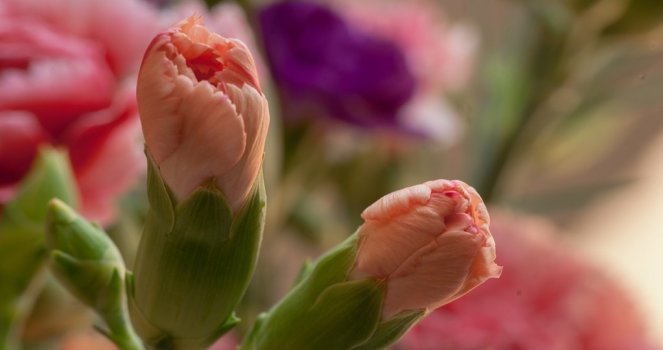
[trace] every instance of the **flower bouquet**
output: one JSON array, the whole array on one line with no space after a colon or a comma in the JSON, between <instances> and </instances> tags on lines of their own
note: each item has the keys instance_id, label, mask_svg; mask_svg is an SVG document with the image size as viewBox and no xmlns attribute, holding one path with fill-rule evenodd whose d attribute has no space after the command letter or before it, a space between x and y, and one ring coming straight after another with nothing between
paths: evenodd
<instances>
[{"instance_id":1,"label":"flower bouquet","mask_svg":"<svg viewBox=\"0 0 663 350\"><path fill-rule=\"evenodd\" d=\"M661 6L645 1L514 1L490 6L453 0L445 6L426 0L225 1L73 0L5 0L0 9L0 349L240 350L655 349L636 304L610 275L571 251L555 223L573 222L608 190L626 185L629 173L596 171L607 158L611 169L625 169L663 124L656 122L661 101L647 96L663 82L662 50L647 51L636 45L656 33ZM647 64L646 78L625 93L623 71ZM613 147L595 139L621 137L629 152L620 158Z\"/></svg>"}]
</instances>

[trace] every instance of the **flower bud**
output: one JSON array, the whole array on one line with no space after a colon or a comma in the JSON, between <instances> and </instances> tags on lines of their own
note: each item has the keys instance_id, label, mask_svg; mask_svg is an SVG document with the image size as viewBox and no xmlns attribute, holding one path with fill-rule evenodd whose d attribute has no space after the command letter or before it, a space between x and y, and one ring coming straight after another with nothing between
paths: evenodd
<instances>
[{"instance_id":1,"label":"flower bud","mask_svg":"<svg viewBox=\"0 0 663 350\"><path fill-rule=\"evenodd\" d=\"M54 199L49 202L47 221L46 240L49 249L53 250L78 260L90 262L103 262L112 268L117 269L119 273L123 274L125 269L120 253L108 236L97 226L90 224L79 216L76 212L61 201L62 200Z\"/></svg>"},{"instance_id":2,"label":"flower bud","mask_svg":"<svg viewBox=\"0 0 663 350\"><path fill-rule=\"evenodd\" d=\"M351 278L358 279L367 277L383 280L388 284L382 318L387 319L401 311L420 309L432 310L461 296L487 279L499 276L501 268L495 265L495 244L488 227L489 217L484 204L474 189L459 181L438 180L403 189L385 196L369 207L361 214L365 222L359 230L359 248L355 266L350 274Z\"/></svg>"},{"instance_id":3,"label":"flower bud","mask_svg":"<svg viewBox=\"0 0 663 350\"><path fill-rule=\"evenodd\" d=\"M169 31L155 37L145 54L138 79L137 92L138 106L148 154L152 157L166 183L179 201L185 199L198 187L211 179L223 193L234 213L241 207L253 188L261 166L269 118L267 101L259 86L257 72L253 59L246 46L239 40L227 39L209 31L203 26L201 17L195 15L186 19Z\"/></svg>"},{"instance_id":4,"label":"flower bud","mask_svg":"<svg viewBox=\"0 0 663 350\"><path fill-rule=\"evenodd\" d=\"M461 296L488 279L499 276L501 268L495 264L495 244L488 229L489 217L483 202L474 189L459 181L437 180L400 190L384 197L366 209L362 215L365 221L355 234L305 269L300 281L278 305L260 318L240 349L245 350L290 349L343 349L364 350L385 348L400 338L409 328L430 311Z\"/></svg>"},{"instance_id":5,"label":"flower bud","mask_svg":"<svg viewBox=\"0 0 663 350\"><path fill-rule=\"evenodd\" d=\"M260 170L269 118L266 100L259 87L255 65L246 47L238 40L224 38L207 30L198 16L191 16L168 32L157 35L147 50L138 79L137 95L148 156L148 193L150 208L136 258L133 275L128 282L130 313L138 332L148 347L176 349L204 349L239 322L232 312L245 292L255 267L264 224L265 194Z\"/></svg>"},{"instance_id":6,"label":"flower bud","mask_svg":"<svg viewBox=\"0 0 663 350\"><path fill-rule=\"evenodd\" d=\"M115 245L100 227L89 223L60 200L54 199L49 204L48 216L46 228L46 243L51 252L51 268L58 280L63 284L82 302L96 311L106 323L109 328L108 336L119 346L123 349L142 349L141 343L130 324L127 307L124 281L125 273L125 267L120 253Z\"/></svg>"}]
</instances>

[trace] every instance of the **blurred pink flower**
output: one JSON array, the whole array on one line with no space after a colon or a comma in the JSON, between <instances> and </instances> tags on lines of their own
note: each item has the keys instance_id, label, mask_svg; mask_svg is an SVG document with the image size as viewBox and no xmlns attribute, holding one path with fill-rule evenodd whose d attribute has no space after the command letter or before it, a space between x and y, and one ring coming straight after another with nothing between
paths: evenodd
<instances>
[{"instance_id":1,"label":"blurred pink flower","mask_svg":"<svg viewBox=\"0 0 663 350\"><path fill-rule=\"evenodd\" d=\"M113 200L130 185L143 166L140 151L137 112L131 86L122 81L136 72L145 47L158 28L157 14L143 3L136 0L96 1L87 0L4 0L0 5L0 129L0 203L11 199L17 184L29 169L39 146L48 144L68 149L79 188L83 214L88 218L107 224L114 216Z\"/></svg>"},{"instance_id":2,"label":"blurred pink flower","mask_svg":"<svg viewBox=\"0 0 663 350\"><path fill-rule=\"evenodd\" d=\"M404 350L476 349L589 350L642 350L655 348L646 339L643 322L630 300L618 286L595 268L588 265L570 252L568 248L554 240L555 230L546 222L538 219L513 217L493 211L491 230L500 248L500 253L496 261L505 268L500 279L489 281L470 294L435 311L408 333L397 348Z\"/></svg>"},{"instance_id":3,"label":"blurred pink flower","mask_svg":"<svg viewBox=\"0 0 663 350\"><path fill-rule=\"evenodd\" d=\"M60 350L92 350L90 349L99 350L117 350L117 347L109 340L101 334L93 331L85 332L76 332L66 335L57 348Z\"/></svg>"},{"instance_id":4,"label":"blurred pink flower","mask_svg":"<svg viewBox=\"0 0 663 350\"><path fill-rule=\"evenodd\" d=\"M215 342L208 350L235 350L239 344L239 340L237 335L234 331L226 334Z\"/></svg>"},{"instance_id":5,"label":"blurred pink flower","mask_svg":"<svg viewBox=\"0 0 663 350\"><path fill-rule=\"evenodd\" d=\"M476 53L479 41L478 34L474 27L461 23L450 23L443 15L439 4L426 0L364 0L360 1L346 0L328 0L355 25L372 34L395 43L404 53L411 70L417 80L417 91L411 102L404 109L401 114L401 122L443 143L450 144L458 139L462 126L453 108L445 102L444 97L446 93L459 91L466 86L474 70Z\"/></svg>"}]
</instances>

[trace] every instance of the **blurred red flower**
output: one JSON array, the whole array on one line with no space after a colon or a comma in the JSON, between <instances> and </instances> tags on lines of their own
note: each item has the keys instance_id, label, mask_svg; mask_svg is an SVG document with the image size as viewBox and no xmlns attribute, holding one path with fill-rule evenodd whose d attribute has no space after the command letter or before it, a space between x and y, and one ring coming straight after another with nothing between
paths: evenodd
<instances>
[{"instance_id":1,"label":"blurred red flower","mask_svg":"<svg viewBox=\"0 0 663 350\"><path fill-rule=\"evenodd\" d=\"M400 343L398 349L417 350L468 349L605 350L640 350L657 348L647 341L643 321L634 306L619 286L595 268L585 263L554 239L555 229L542 219L520 218L491 211L491 231L500 249L496 261L504 269L501 278L488 281L464 297L437 310L410 331Z\"/></svg>"},{"instance_id":2,"label":"blurred red flower","mask_svg":"<svg viewBox=\"0 0 663 350\"><path fill-rule=\"evenodd\" d=\"M131 0L102 1L80 0L4 0L0 5L0 204L11 199L18 183L30 168L40 145L51 145L68 149L79 189L82 213L88 218L105 224L113 218L113 199L126 190L144 165L140 151L138 118L133 90L129 78L137 69L145 47L158 28L158 15L142 2Z\"/></svg>"}]
</instances>

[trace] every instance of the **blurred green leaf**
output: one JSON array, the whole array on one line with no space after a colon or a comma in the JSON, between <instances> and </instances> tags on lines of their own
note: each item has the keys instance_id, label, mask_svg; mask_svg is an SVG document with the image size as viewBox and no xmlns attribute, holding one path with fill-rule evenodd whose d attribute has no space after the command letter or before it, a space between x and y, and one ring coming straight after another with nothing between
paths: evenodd
<instances>
[{"instance_id":1,"label":"blurred green leaf","mask_svg":"<svg viewBox=\"0 0 663 350\"><path fill-rule=\"evenodd\" d=\"M606 23L606 27L602 30L604 34L609 36L638 34L651 29L661 24L661 19L663 15L663 3L659 0L565 0L567 6L579 15L584 14L590 11L599 12L595 9L602 6L605 11L618 11L610 22Z\"/></svg>"},{"instance_id":2,"label":"blurred green leaf","mask_svg":"<svg viewBox=\"0 0 663 350\"><path fill-rule=\"evenodd\" d=\"M588 183L581 186L570 188L567 187L563 188L549 189L549 192L534 194L526 197L514 198L505 204L517 209L532 213L549 215L556 214L573 212L581 209L591 202L596 200L610 192L624 187L633 184L635 180L631 178L624 178L608 182L598 183Z\"/></svg>"},{"instance_id":3,"label":"blurred green leaf","mask_svg":"<svg viewBox=\"0 0 663 350\"><path fill-rule=\"evenodd\" d=\"M76 201L77 193L75 182L66 153L53 149L42 149L29 173L22 182L15 198L6 205L0 224L0 282L0 346L13 347L20 323L29 311L40 287L39 279L36 279L46 260L46 249L43 235L48 202L53 198L58 198L73 205Z\"/></svg>"},{"instance_id":4,"label":"blurred green leaf","mask_svg":"<svg viewBox=\"0 0 663 350\"><path fill-rule=\"evenodd\" d=\"M663 17L663 2L659 0L626 0L626 9L618 20L610 25L605 29L605 33L609 35L620 34L635 34L649 30L656 26L661 25Z\"/></svg>"}]
</instances>

